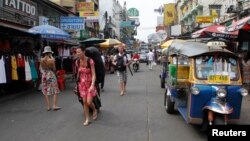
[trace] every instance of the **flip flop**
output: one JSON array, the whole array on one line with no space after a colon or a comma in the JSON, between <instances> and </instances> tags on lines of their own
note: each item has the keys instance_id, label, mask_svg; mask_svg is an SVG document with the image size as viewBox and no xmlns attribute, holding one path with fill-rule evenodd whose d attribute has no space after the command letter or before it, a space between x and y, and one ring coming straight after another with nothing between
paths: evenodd
<instances>
[{"instance_id":1,"label":"flip flop","mask_svg":"<svg viewBox=\"0 0 250 141\"><path fill-rule=\"evenodd\" d=\"M96 120L98 116L97 114L98 114L96 109L96 112L93 113L93 120ZM95 113L95 114L94 115L94 113Z\"/></svg>"},{"instance_id":2,"label":"flip flop","mask_svg":"<svg viewBox=\"0 0 250 141\"><path fill-rule=\"evenodd\" d=\"M57 107L52 109L55 111L62 109L60 108L62 107Z\"/></svg>"}]
</instances>

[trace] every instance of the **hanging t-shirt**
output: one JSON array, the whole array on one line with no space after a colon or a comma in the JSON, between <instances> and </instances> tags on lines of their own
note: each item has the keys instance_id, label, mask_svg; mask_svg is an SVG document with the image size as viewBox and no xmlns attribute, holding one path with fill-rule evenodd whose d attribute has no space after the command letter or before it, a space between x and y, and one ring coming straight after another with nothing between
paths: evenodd
<instances>
[{"instance_id":1,"label":"hanging t-shirt","mask_svg":"<svg viewBox=\"0 0 250 141\"><path fill-rule=\"evenodd\" d=\"M29 62L29 60L27 57L25 60L25 80L28 81L32 80L31 70Z\"/></svg>"},{"instance_id":2,"label":"hanging t-shirt","mask_svg":"<svg viewBox=\"0 0 250 141\"><path fill-rule=\"evenodd\" d=\"M0 84L3 84L7 82L6 79L5 65L4 60L4 56L0 56L0 73L1 71L0 76Z\"/></svg>"},{"instance_id":3,"label":"hanging t-shirt","mask_svg":"<svg viewBox=\"0 0 250 141\"><path fill-rule=\"evenodd\" d=\"M17 68L17 64L16 57L15 56L11 56L11 63L12 71L11 71L12 73L11 77L12 75L12 80L18 80Z\"/></svg>"}]
</instances>

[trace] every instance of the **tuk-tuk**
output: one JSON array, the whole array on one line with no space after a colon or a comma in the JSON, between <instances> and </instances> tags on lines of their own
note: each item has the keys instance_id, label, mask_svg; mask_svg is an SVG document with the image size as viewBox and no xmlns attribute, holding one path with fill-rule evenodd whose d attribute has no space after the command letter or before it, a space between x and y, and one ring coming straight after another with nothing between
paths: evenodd
<instances>
[{"instance_id":1,"label":"tuk-tuk","mask_svg":"<svg viewBox=\"0 0 250 141\"><path fill-rule=\"evenodd\" d=\"M215 117L222 117L225 125L230 121L235 120L240 118L242 97L248 95L248 91L242 87L242 77L240 71L239 58L233 53L223 47L225 44L218 42L208 43L208 44L196 42L185 42L181 43L175 43L170 46L167 53L169 60L166 84L165 87L166 91L164 97L164 105L168 114L174 113L175 109L178 109L179 113L183 116L187 123L194 124L202 124L206 123L210 125L215 124Z\"/></svg>"}]
</instances>

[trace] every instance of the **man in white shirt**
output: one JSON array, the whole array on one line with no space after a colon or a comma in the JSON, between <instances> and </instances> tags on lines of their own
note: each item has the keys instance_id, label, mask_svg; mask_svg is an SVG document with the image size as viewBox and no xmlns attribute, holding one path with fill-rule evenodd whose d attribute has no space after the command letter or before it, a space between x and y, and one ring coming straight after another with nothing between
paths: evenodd
<instances>
[{"instance_id":1,"label":"man in white shirt","mask_svg":"<svg viewBox=\"0 0 250 141\"><path fill-rule=\"evenodd\" d=\"M149 53L147 55L149 68L151 71L153 68L153 66L152 66L154 59L154 52L153 54L152 49L150 49Z\"/></svg>"}]
</instances>

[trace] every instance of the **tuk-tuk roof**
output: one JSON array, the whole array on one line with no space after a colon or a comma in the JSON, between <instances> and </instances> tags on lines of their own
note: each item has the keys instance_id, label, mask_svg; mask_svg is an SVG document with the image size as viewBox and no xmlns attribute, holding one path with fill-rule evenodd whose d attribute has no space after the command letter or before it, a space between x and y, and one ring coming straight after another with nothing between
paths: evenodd
<instances>
[{"instance_id":1,"label":"tuk-tuk roof","mask_svg":"<svg viewBox=\"0 0 250 141\"><path fill-rule=\"evenodd\" d=\"M216 47L208 47L205 43L195 42L176 42L172 44L171 45L169 48L169 55L173 55L180 54L189 57L197 56L202 54L209 53L218 52L230 54L235 56L235 54L228 50L222 47L214 46Z\"/></svg>"}]
</instances>

